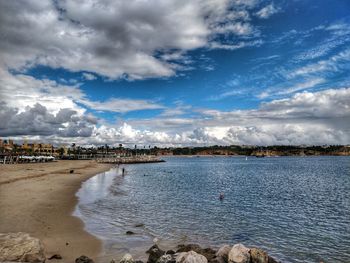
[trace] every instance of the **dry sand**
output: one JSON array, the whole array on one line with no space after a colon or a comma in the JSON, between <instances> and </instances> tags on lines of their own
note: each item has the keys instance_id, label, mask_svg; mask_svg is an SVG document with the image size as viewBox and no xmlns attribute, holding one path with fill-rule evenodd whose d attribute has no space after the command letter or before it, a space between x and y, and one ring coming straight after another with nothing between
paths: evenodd
<instances>
[{"instance_id":1,"label":"dry sand","mask_svg":"<svg viewBox=\"0 0 350 263\"><path fill-rule=\"evenodd\" d=\"M83 181L98 173L108 170L112 166L105 164L99 164L94 161L74 161L70 160L47 163L0 165L0 233L15 232L26 232L37 238L41 239L44 244L47 256L58 253L64 258L58 262L74 262L75 258L81 255L86 255L96 260L101 250L101 241L96 238L85 231L83 223L80 219L72 216L74 210L77 203L76 193L80 187ZM70 169L74 169L74 174L69 173Z\"/></svg>"}]
</instances>

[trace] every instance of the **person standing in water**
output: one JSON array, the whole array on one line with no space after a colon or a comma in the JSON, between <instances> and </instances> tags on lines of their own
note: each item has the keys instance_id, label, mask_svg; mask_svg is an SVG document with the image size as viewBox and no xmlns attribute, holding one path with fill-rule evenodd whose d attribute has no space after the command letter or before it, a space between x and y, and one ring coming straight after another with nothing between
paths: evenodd
<instances>
[{"instance_id":1,"label":"person standing in water","mask_svg":"<svg viewBox=\"0 0 350 263\"><path fill-rule=\"evenodd\" d=\"M221 192L219 198L219 199L221 202L224 198L224 193Z\"/></svg>"},{"instance_id":2,"label":"person standing in water","mask_svg":"<svg viewBox=\"0 0 350 263\"><path fill-rule=\"evenodd\" d=\"M122 171L122 176L126 175L125 174L125 168L123 166Z\"/></svg>"}]
</instances>

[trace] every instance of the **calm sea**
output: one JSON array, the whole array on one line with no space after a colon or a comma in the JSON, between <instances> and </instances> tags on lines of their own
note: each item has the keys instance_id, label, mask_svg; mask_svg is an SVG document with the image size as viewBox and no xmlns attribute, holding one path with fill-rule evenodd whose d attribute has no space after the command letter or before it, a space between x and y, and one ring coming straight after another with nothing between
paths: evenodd
<instances>
[{"instance_id":1,"label":"calm sea","mask_svg":"<svg viewBox=\"0 0 350 263\"><path fill-rule=\"evenodd\" d=\"M173 157L165 159L166 163L129 165L122 166L96 176L85 182L78 193L79 201L75 214L83 219L88 231L102 239L105 245L105 257L119 256L127 251L142 258L144 251L151 246L154 237L159 238L160 244L166 247L186 242L197 243L217 247L223 244L243 243L247 246L261 247L283 262L350 262L350 157L281 157L277 158L233 157L213 157L187 158ZM120 173L123 166L128 173L123 177ZM223 201L218 200L221 191L225 197ZM137 233L134 235L125 235L128 230Z\"/></svg>"}]
</instances>

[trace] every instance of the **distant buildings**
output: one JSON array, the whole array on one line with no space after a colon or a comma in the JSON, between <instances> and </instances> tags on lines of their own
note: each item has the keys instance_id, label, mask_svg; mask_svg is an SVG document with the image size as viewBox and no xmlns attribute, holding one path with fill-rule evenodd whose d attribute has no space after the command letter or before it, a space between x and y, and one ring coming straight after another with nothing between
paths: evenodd
<instances>
[{"instance_id":1,"label":"distant buildings","mask_svg":"<svg viewBox=\"0 0 350 263\"><path fill-rule=\"evenodd\" d=\"M29 142L25 141L20 148L21 149L27 152L29 152L42 155L52 155L55 153L55 149L53 145L51 144L47 144L37 143L29 144L27 143Z\"/></svg>"},{"instance_id":2,"label":"distant buildings","mask_svg":"<svg viewBox=\"0 0 350 263\"><path fill-rule=\"evenodd\" d=\"M65 146L58 147L54 147L52 144L36 143L28 143L26 139L22 145L16 144L10 139L5 140L1 139L0 140L0 153L7 154L12 154L31 155L54 156L62 155L64 154L68 154L68 148Z\"/></svg>"},{"instance_id":3,"label":"distant buildings","mask_svg":"<svg viewBox=\"0 0 350 263\"><path fill-rule=\"evenodd\" d=\"M170 154L169 150L164 150L154 147L153 149L144 147L139 149L135 148L124 148L122 144L118 145L120 146L112 147L106 144L100 146L94 147L85 147L79 146L72 142L70 146L60 146L58 147L51 144L37 142L33 143L29 143L26 139L22 144L16 144L13 140L7 139L0 139L0 156L52 156L57 158L68 159L90 159L103 156L116 156L123 157L141 155Z\"/></svg>"},{"instance_id":4,"label":"distant buildings","mask_svg":"<svg viewBox=\"0 0 350 263\"><path fill-rule=\"evenodd\" d=\"M13 140L4 140L0 139L0 148L2 148L6 151L12 151L14 147L14 143Z\"/></svg>"}]
</instances>

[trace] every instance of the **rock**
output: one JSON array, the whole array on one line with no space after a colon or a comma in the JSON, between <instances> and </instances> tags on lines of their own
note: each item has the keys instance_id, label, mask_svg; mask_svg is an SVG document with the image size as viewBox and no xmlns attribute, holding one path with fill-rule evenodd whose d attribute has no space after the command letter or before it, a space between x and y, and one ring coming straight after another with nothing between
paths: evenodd
<instances>
[{"instance_id":1,"label":"rock","mask_svg":"<svg viewBox=\"0 0 350 263\"><path fill-rule=\"evenodd\" d=\"M62 256L58 254L55 254L51 256L47 259L49 260L56 259L60 259L58 260L62 259Z\"/></svg>"},{"instance_id":2,"label":"rock","mask_svg":"<svg viewBox=\"0 0 350 263\"><path fill-rule=\"evenodd\" d=\"M256 248L252 248L250 249L251 263L268 263L268 254L264 251L262 249Z\"/></svg>"},{"instance_id":3,"label":"rock","mask_svg":"<svg viewBox=\"0 0 350 263\"><path fill-rule=\"evenodd\" d=\"M154 244L150 249L145 252L149 254L149 256L147 262L148 263L156 263L161 256L165 254L165 251L161 250L158 246L158 245Z\"/></svg>"},{"instance_id":4,"label":"rock","mask_svg":"<svg viewBox=\"0 0 350 263\"><path fill-rule=\"evenodd\" d=\"M140 260L137 260L133 263L144 263L144 262Z\"/></svg>"},{"instance_id":5,"label":"rock","mask_svg":"<svg viewBox=\"0 0 350 263\"><path fill-rule=\"evenodd\" d=\"M216 254L217 260L221 263L227 263L228 261L228 255L232 247L228 245L225 245L223 246L218 250Z\"/></svg>"},{"instance_id":6,"label":"rock","mask_svg":"<svg viewBox=\"0 0 350 263\"><path fill-rule=\"evenodd\" d=\"M172 255L176 253L174 250L168 250L167 249L166 254Z\"/></svg>"},{"instance_id":7,"label":"rock","mask_svg":"<svg viewBox=\"0 0 350 263\"><path fill-rule=\"evenodd\" d=\"M208 263L221 263L223 262L219 261L220 260L216 257L208 261Z\"/></svg>"},{"instance_id":8,"label":"rock","mask_svg":"<svg viewBox=\"0 0 350 263\"><path fill-rule=\"evenodd\" d=\"M268 263L279 263L279 261L278 261L273 258L269 256L268 257Z\"/></svg>"},{"instance_id":9,"label":"rock","mask_svg":"<svg viewBox=\"0 0 350 263\"><path fill-rule=\"evenodd\" d=\"M88 257L84 255L81 256L75 260L75 263L94 263L94 261Z\"/></svg>"},{"instance_id":10,"label":"rock","mask_svg":"<svg viewBox=\"0 0 350 263\"><path fill-rule=\"evenodd\" d=\"M132 255L127 253L127 254L124 255L120 261L120 263L134 263L134 259L133 259Z\"/></svg>"},{"instance_id":11,"label":"rock","mask_svg":"<svg viewBox=\"0 0 350 263\"><path fill-rule=\"evenodd\" d=\"M131 235L136 234L132 231L126 231L127 236L128 235Z\"/></svg>"},{"instance_id":12,"label":"rock","mask_svg":"<svg viewBox=\"0 0 350 263\"><path fill-rule=\"evenodd\" d=\"M74 173L74 172L73 168L71 171L70 169L70 174Z\"/></svg>"},{"instance_id":13,"label":"rock","mask_svg":"<svg viewBox=\"0 0 350 263\"><path fill-rule=\"evenodd\" d=\"M19 232L19 233L0 234L0 262L5 261L11 261L34 262L45 262L45 255L43 246L39 239L32 237L28 234Z\"/></svg>"},{"instance_id":14,"label":"rock","mask_svg":"<svg viewBox=\"0 0 350 263\"><path fill-rule=\"evenodd\" d=\"M201 254L206 257L208 261L209 261L213 260L216 256L216 251L214 249L210 248L206 248L199 251L195 251L200 254Z\"/></svg>"},{"instance_id":15,"label":"rock","mask_svg":"<svg viewBox=\"0 0 350 263\"><path fill-rule=\"evenodd\" d=\"M162 255L158 260L157 263L176 263L176 260L174 255L168 254L164 254L166 255Z\"/></svg>"},{"instance_id":16,"label":"rock","mask_svg":"<svg viewBox=\"0 0 350 263\"><path fill-rule=\"evenodd\" d=\"M195 244L186 244L188 245L180 244L182 245L178 245L178 250L176 252L178 253L183 252L187 252L191 251L191 250L196 252L202 250L202 249L199 245Z\"/></svg>"},{"instance_id":17,"label":"rock","mask_svg":"<svg viewBox=\"0 0 350 263\"><path fill-rule=\"evenodd\" d=\"M188 252L181 252L176 258L176 263L208 263L208 261L206 257L197 253L194 251L190 251Z\"/></svg>"},{"instance_id":18,"label":"rock","mask_svg":"<svg viewBox=\"0 0 350 263\"><path fill-rule=\"evenodd\" d=\"M242 244L237 244L233 246L229 253L228 258L228 262L231 263L249 263L250 261L250 254L249 252L250 250Z\"/></svg>"},{"instance_id":19,"label":"rock","mask_svg":"<svg viewBox=\"0 0 350 263\"><path fill-rule=\"evenodd\" d=\"M186 245L179 245L178 248L177 253L193 251L202 255L206 257L208 261L209 261L215 258L216 251L211 248L206 248L204 249L199 246L200 245L194 244L188 244Z\"/></svg>"}]
</instances>

